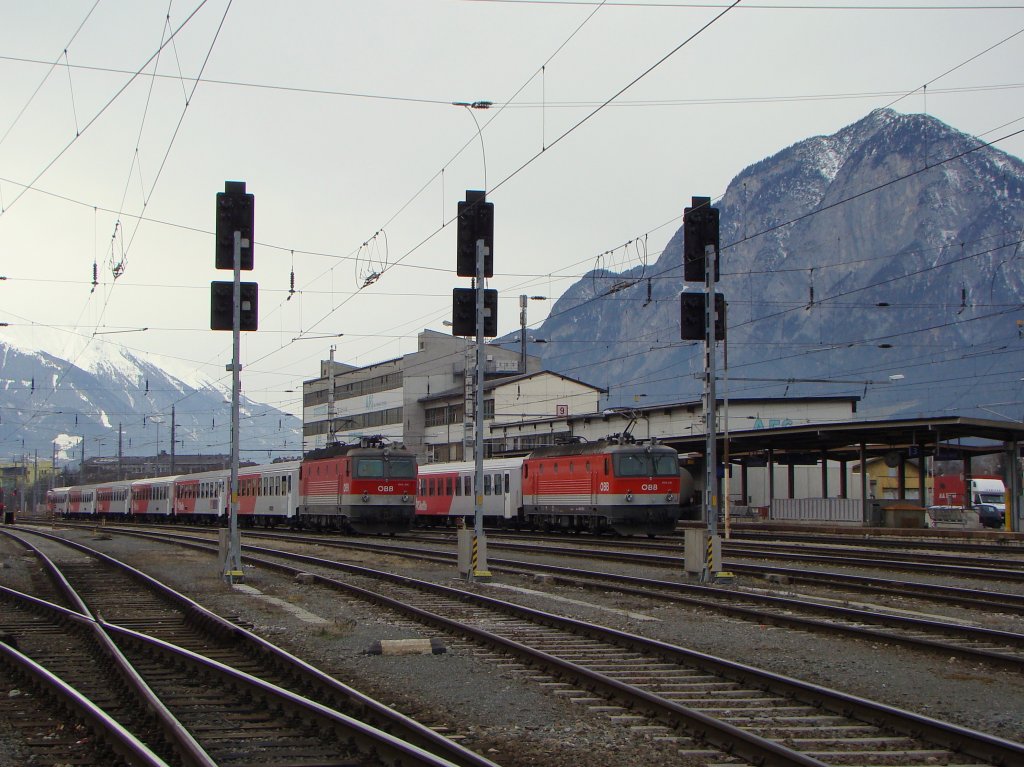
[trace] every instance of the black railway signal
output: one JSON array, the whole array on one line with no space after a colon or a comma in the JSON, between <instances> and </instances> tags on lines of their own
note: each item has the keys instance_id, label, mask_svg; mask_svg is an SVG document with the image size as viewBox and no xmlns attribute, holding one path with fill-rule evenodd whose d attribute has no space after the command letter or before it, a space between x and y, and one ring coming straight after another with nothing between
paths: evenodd
<instances>
[{"instance_id":1,"label":"black railway signal","mask_svg":"<svg viewBox=\"0 0 1024 767\"><path fill-rule=\"evenodd\" d=\"M683 249L684 271L684 280L690 282L704 282L706 267L705 247L713 244L715 255L713 281L719 281L719 210L710 206L710 197L692 197L691 206L684 209L684 244Z\"/></svg>"},{"instance_id":2,"label":"black railway signal","mask_svg":"<svg viewBox=\"0 0 1024 767\"><path fill-rule=\"evenodd\" d=\"M453 293L452 332L454 336L476 337L476 290L472 288L454 288ZM484 289L484 303L483 336L492 338L497 336L497 289Z\"/></svg>"},{"instance_id":3,"label":"black railway signal","mask_svg":"<svg viewBox=\"0 0 1024 767\"><path fill-rule=\"evenodd\" d=\"M681 340L705 340L705 294L701 292L683 292L680 294ZM715 310L716 316L714 337L716 341L724 341L726 334L726 307L724 295L720 293L715 293Z\"/></svg>"},{"instance_id":4,"label":"black railway signal","mask_svg":"<svg viewBox=\"0 0 1024 767\"><path fill-rule=\"evenodd\" d=\"M234 231L240 231L242 240L248 242L241 247L240 262L242 270L253 270L254 195L245 192L246 182L225 181L225 192L217 193L216 216L216 269L234 270Z\"/></svg>"},{"instance_id":5,"label":"black railway signal","mask_svg":"<svg viewBox=\"0 0 1024 767\"><path fill-rule=\"evenodd\" d=\"M233 299L234 285L233 281L212 281L211 286L211 322L210 326L212 330L233 330ZM240 331L258 331L258 283L252 282L240 282Z\"/></svg>"},{"instance_id":6,"label":"black railway signal","mask_svg":"<svg viewBox=\"0 0 1024 767\"><path fill-rule=\"evenodd\" d=\"M493 203L485 202L485 191L466 190L466 200L458 202L457 241L457 276L476 277L476 242L482 238L487 251L484 260L484 277L488 278L493 277L493 244L494 210Z\"/></svg>"}]
</instances>

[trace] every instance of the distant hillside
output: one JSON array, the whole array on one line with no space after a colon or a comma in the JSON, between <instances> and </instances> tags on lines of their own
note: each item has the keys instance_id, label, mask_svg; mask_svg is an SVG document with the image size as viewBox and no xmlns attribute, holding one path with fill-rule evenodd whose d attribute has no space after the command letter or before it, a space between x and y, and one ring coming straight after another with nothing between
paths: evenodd
<instances>
[{"instance_id":1,"label":"distant hillside","mask_svg":"<svg viewBox=\"0 0 1024 767\"><path fill-rule=\"evenodd\" d=\"M45 461L56 451L58 461L79 462L84 438L86 457L117 455L119 427L123 433L122 449L125 456L155 455L157 451L171 452L171 417L173 405L177 454L225 454L230 452L230 391L193 371L168 372L182 366L169 361L133 354L117 346L79 343L67 360L45 351L0 341L0 364L3 386L0 390L0 455L37 455ZM266 462L290 450L292 455L301 455L301 423L296 417L243 398L240 432L244 459Z\"/></svg>"},{"instance_id":2,"label":"distant hillside","mask_svg":"<svg viewBox=\"0 0 1024 767\"><path fill-rule=\"evenodd\" d=\"M834 134L804 140L740 172L716 205L721 211L721 281L718 287L728 302L729 389L731 396L862 395L861 414L1024 416L1021 411L1022 339L1017 324L1024 299L1024 163L927 116L879 110ZM564 293L536 335L549 343L532 347L549 368L610 389L609 406L698 398L701 390L702 344L679 341L679 291L702 289L681 279L682 226L656 261L616 273L596 269ZM697 196L712 190L692 189Z\"/></svg>"}]
</instances>

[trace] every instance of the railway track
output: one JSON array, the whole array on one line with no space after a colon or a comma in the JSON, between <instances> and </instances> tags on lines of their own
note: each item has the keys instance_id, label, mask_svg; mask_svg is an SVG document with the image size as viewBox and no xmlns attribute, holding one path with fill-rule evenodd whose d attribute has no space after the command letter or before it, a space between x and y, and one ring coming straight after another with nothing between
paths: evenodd
<instances>
[{"instance_id":1,"label":"railway track","mask_svg":"<svg viewBox=\"0 0 1024 767\"><path fill-rule=\"evenodd\" d=\"M313 567L345 571L345 580L315 574L315 582L402 613L405 618L517 658L522 672L576 703L662 738L676 738L680 754L700 757L712 764L733 764L738 759L761 765L885 764L890 765L956 764L960 765L1011 764L1024 759L1024 745L1011 742L639 636L559 616L469 592L357 566L283 551L246 545L246 561L294 576ZM212 552L209 542L193 541L188 544ZM299 562L298 568L280 560Z\"/></svg>"},{"instance_id":2,"label":"railway track","mask_svg":"<svg viewBox=\"0 0 1024 767\"><path fill-rule=\"evenodd\" d=\"M53 677L74 690L143 742L160 734L156 748L170 765L292 765L300 763L323 765L470 765L494 767L492 763L343 685L270 644L208 612L186 598L109 557L72 542L46 535L48 541L76 549L81 554L59 568L40 550L23 540L50 572L68 608L3 588L3 597L12 607L0 616L0 631L7 639L5 650L15 644ZM156 721L139 720L148 711L156 711ZM81 709L76 717L91 723L87 709ZM109 740L110 734L94 726L91 730ZM112 740L108 750L126 747ZM119 673L108 672L113 660Z\"/></svg>"},{"instance_id":3,"label":"railway track","mask_svg":"<svg viewBox=\"0 0 1024 767\"><path fill-rule=\"evenodd\" d=\"M848 599L834 599L769 595L746 589L725 589L694 584L525 561L491 557L488 562L493 571L533 575L541 571L556 577L566 584L667 601L697 609L712 610L740 619L801 630L830 633L978 662L1024 672L1024 634L972 625L957 621L921 617L906 609L882 607L876 604L851 606ZM1012 613L1024 610L1024 597L1002 595L1006 601L988 600L975 605L989 611L1007 605ZM324 543L322 539L285 536L285 540L300 540L321 545L351 546L347 543ZM406 550L383 544L368 544L376 550L392 553ZM898 585L886 592L889 597L905 600L902 588ZM417 550L408 553L436 560L437 551ZM454 565L455 555L444 553L443 558ZM546 549L540 548L534 553L546 553Z\"/></svg>"},{"instance_id":4,"label":"railway track","mask_svg":"<svg viewBox=\"0 0 1024 767\"><path fill-rule=\"evenodd\" d=\"M746 563L736 562L737 558L749 560L784 560L788 562L828 564L837 566L925 573L954 577L963 577L1024 583L1024 558L989 557L983 565L964 556L918 555L913 559L893 554L886 555L875 552L833 548L818 550L807 546L763 545L746 545L723 542L723 568L732 571ZM526 543L523 535L488 535L488 548L492 550L533 550L542 547L554 554L679 567L684 551L682 542L664 543L591 538L575 541L565 538L542 537ZM415 534L401 538L405 541L446 542L453 540L451 535L424 536Z\"/></svg>"},{"instance_id":5,"label":"railway track","mask_svg":"<svg viewBox=\"0 0 1024 767\"><path fill-rule=\"evenodd\" d=\"M845 591L837 597L766 594L751 588L724 589L691 583L518 560L490 557L489 563L493 571L532 575L544 571L566 584L677 603L692 609L710 610L760 624L845 636L1024 672L1024 634L1014 630L1001 630L957 620L926 616L906 605L907 597L926 598L943 604L984 610L987 621L994 612L1006 613L1008 622L1014 625L1013 615L1024 615L1024 596L1011 594L986 594L970 589L956 589L904 582L862 583L861 577L823 574L817 579L798 570L794 580L803 578L820 586L825 582ZM427 549L411 549L398 545L316 537L250 532L247 536L398 554L454 564L456 554ZM848 594L857 590L884 597L895 606L862 603ZM552 547L517 544L517 549L536 554L549 554ZM763 575L759 569L739 567L739 571L753 575ZM678 559L668 563L678 568ZM637 560L627 557L633 565Z\"/></svg>"},{"instance_id":6,"label":"railway track","mask_svg":"<svg viewBox=\"0 0 1024 767\"><path fill-rule=\"evenodd\" d=\"M923 535L913 536L912 531L904 531L905 535L894 535L892 530L872 531L853 529L847 534L814 531L798 532L772 529L766 530L738 529L734 527L731 532L731 540L741 543L777 542L837 546L852 546L863 548L897 550L903 552L914 550L989 554L994 552L1024 555L1024 537L1019 533L997 530L971 531L976 535L969 539L954 538L950 535L936 536L927 530L920 531ZM958 531L942 531L953 534Z\"/></svg>"}]
</instances>

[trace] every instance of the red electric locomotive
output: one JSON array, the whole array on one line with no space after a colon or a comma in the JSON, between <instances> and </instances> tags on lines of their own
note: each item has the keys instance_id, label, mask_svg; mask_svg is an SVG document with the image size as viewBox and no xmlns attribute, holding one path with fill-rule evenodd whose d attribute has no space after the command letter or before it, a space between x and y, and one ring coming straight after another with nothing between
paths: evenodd
<instances>
[{"instance_id":1,"label":"red electric locomotive","mask_svg":"<svg viewBox=\"0 0 1024 767\"><path fill-rule=\"evenodd\" d=\"M653 444L637 444L627 437L588 443L575 443L539 448L525 458L522 469L522 499L524 516L532 522L556 528L587 529L596 531L611 530L623 535L644 534L650 536L672 532L679 518L680 472L677 452L668 446Z\"/></svg>"},{"instance_id":2,"label":"red electric locomotive","mask_svg":"<svg viewBox=\"0 0 1024 767\"><path fill-rule=\"evenodd\" d=\"M382 438L363 438L359 445L333 445L305 454L299 474L299 516L303 522L318 528L340 529L363 533L393 533L406 531L410 528L415 509L417 468L414 454L400 447L389 446Z\"/></svg>"}]
</instances>

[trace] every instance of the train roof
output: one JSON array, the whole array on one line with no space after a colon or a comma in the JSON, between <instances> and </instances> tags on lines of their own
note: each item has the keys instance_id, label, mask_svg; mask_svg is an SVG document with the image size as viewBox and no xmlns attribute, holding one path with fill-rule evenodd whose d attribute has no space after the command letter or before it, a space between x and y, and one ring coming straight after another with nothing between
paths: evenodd
<instances>
[{"instance_id":1,"label":"train roof","mask_svg":"<svg viewBox=\"0 0 1024 767\"><path fill-rule=\"evenodd\" d=\"M578 442L539 447L532 451L528 457L533 458L560 456L590 455L599 453L648 451L655 450L662 452L667 451L676 452L672 447L660 444L629 442L623 444L605 439L592 442Z\"/></svg>"},{"instance_id":2,"label":"train roof","mask_svg":"<svg viewBox=\"0 0 1024 767\"><path fill-rule=\"evenodd\" d=\"M364 439L358 444L349 444L337 443L304 453L303 460L316 460L344 456L363 456L376 455L382 452L404 456L413 454L402 445L395 445L382 440Z\"/></svg>"}]
</instances>

